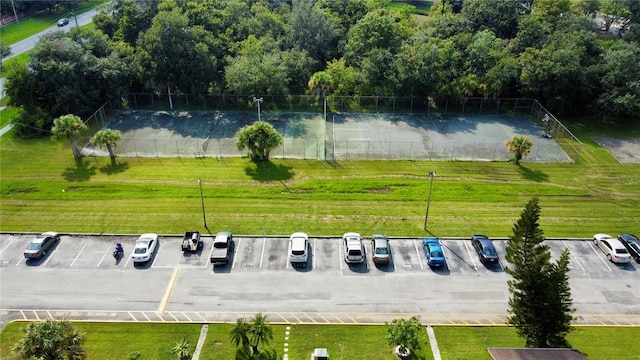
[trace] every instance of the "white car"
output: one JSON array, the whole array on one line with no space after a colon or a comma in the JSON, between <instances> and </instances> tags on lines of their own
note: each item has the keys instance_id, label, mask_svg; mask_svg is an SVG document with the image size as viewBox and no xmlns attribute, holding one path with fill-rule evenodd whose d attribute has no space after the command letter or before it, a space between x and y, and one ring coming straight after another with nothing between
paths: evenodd
<instances>
[{"instance_id":1,"label":"white car","mask_svg":"<svg viewBox=\"0 0 640 360\"><path fill-rule=\"evenodd\" d=\"M364 246L361 240L360 234L353 232L348 232L343 235L344 246L345 250L345 262L349 264L356 263L360 263L364 262L365 258L365 251Z\"/></svg>"},{"instance_id":2,"label":"white car","mask_svg":"<svg viewBox=\"0 0 640 360\"><path fill-rule=\"evenodd\" d=\"M294 265L299 265L303 266L307 263L308 257L308 235L303 232L296 232L291 235L289 241L289 256L290 262Z\"/></svg>"},{"instance_id":3,"label":"white car","mask_svg":"<svg viewBox=\"0 0 640 360\"><path fill-rule=\"evenodd\" d=\"M157 247L158 241L158 235L153 233L149 233L145 234L142 234L137 241L131 257L133 262L146 262L150 260L155 252Z\"/></svg>"},{"instance_id":4,"label":"white car","mask_svg":"<svg viewBox=\"0 0 640 360\"><path fill-rule=\"evenodd\" d=\"M594 242L605 254L608 260L614 263L629 263L631 259L631 256L628 251L625 247L618 239L614 238L607 234L600 233L594 235Z\"/></svg>"}]
</instances>

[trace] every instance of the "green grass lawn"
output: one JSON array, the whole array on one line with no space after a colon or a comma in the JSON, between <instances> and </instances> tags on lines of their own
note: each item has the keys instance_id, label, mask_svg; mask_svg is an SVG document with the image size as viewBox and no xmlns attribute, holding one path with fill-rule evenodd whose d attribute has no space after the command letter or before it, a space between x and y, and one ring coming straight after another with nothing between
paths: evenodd
<instances>
[{"instance_id":1,"label":"green grass lawn","mask_svg":"<svg viewBox=\"0 0 640 360\"><path fill-rule=\"evenodd\" d=\"M71 12L67 9L61 6L52 12L45 10L28 18L20 19L18 23L16 22L0 27L0 38L5 45L11 45L56 25L58 19L62 17L72 17ZM78 15L87 11L98 7L108 2L110 0L87 0L79 3L78 7L74 10L76 15Z\"/></svg>"},{"instance_id":2,"label":"green grass lawn","mask_svg":"<svg viewBox=\"0 0 640 360\"><path fill-rule=\"evenodd\" d=\"M92 323L74 323L76 327L87 335L84 346L88 359L127 359L131 353L141 353L140 359L175 359L169 350L184 337L191 343L191 351L195 350L201 328L200 324ZM291 325L289 339L285 340L286 325L272 325L274 339L267 348L275 349L280 358L284 352L284 343L287 342L289 359L306 359L312 353L314 348L327 348L331 359L356 360L393 360L392 347L384 340L387 333L385 326ZM491 360L487 347L524 347L524 341L517 336L515 329L507 327L435 327L434 331L442 358L446 360ZM635 360L640 359L640 345L637 341L640 331L638 327L579 327L567 337L571 345L591 359L604 360L624 359ZM206 340L202 348L201 359L234 359L236 349L229 341L230 324L210 324ZM7 325L1 334L0 355L2 359L10 359L13 345L19 339L26 322L14 322ZM425 330L420 350L416 352L416 359L434 359Z\"/></svg>"},{"instance_id":3,"label":"green grass lawn","mask_svg":"<svg viewBox=\"0 0 640 360\"><path fill-rule=\"evenodd\" d=\"M23 140L5 136L0 139L1 202L0 206L1 230L35 232L54 230L65 233L137 233L152 231L162 234L178 234L189 228L199 228L203 222L197 178L202 180L207 220L212 230L228 229L238 234L288 234L299 229L313 235L339 235L346 231L366 233L383 232L391 236L422 236L427 192L429 188L428 171L438 171L433 186L429 217L430 232L438 236L467 236L481 231L495 237L508 236L524 205L532 196L539 196L542 209L540 224L547 237L588 237L597 232L637 232L637 219L640 215L640 165L619 165L605 150L586 138L582 159L576 164L525 163L520 167L505 162L421 161L349 161L334 163L310 160L274 160L270 163L257 165L241 158L205 159L181 158L118 158L114 164L107 158L85 158L75 163L69 144L65 141L53 142L49 139Z\"/></svg>"}]
</instances>

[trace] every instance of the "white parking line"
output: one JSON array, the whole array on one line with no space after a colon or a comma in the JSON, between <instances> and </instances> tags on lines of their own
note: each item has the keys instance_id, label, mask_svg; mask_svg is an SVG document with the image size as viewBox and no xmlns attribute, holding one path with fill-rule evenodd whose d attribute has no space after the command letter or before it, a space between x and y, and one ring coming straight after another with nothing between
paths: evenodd
<instances>
[{"instance_id":1,"label":"white parking line","mask_svg":"<svg viewBox=\"0 0 640 360\"><path fill-rule=\"evenodd\" d=\"M111 247L111 245L109 245L105 251L102 257L97 266L98 267L100 267L105 258L110 251Z\"/></svg>"},{"instance_id":2,"label":"white parking line","mask_svg":"<svg viewBox=\"0 0 640 360\"><path fill-rule=\"evenodd\" d=\"M596 254L598 257L609 270L612 271L612 269L607 263L605 260L603 260L599 253L600 252L601 252L600 250L596 250L592 243L590 242L589 241L589 245Z\"/></svg>"},{"instance_id":3,"label":"white parking line","mask_svg":"<svg viewBox=\"0 0 640 360\"><path fill-rule=\"evenodd\" d=\"M3 247L1 251L0 249L0 254L4 253L4 251L5 251L7 247L9 247L13 241L13 239L12 239L8 241L6 246Z\"/></svg>"},{"instance_id":4,"label":"white parking line","mask_svg":"<svg viewBox=\"0 0 640 360\"><path fill-rule=\"evenodd\" d=\"M262 249L260 262L259 267L261 270L263 261L264 255L266 242L266 238L263 238L263 244Z\"/></svg>"},{"instance_id":5,"label":"white parking line","mask_svg":"<svg viewBox=\"0 0 640 360\"><path fill-rule=\"evenodd\" d=\"M85 248L86 248L87 244L85 244L76 256L70 265L70 267L73 267L74 264L79 257L82 253Z\"/></svg>"},{"instance_id":6,"label":"white parking line","mask_svg":"<svg viewBox=\"0 0 640 360\"><path fill-rule=\"evenodd\" d=\"M47 258L43 264L42 265L43 267L47 265L47 264L50 260L54 254L54 251L53 253L52 251L47 253ZM57 243L60 244L60 241ZM58 247L57 245L56 248Z\"/></svg>"},{"instance_id":7,"label":"white parking line","mask_svg":"<svg viewBox=\"0 0 640 360\"><path fill-rule=\"evenodd\" d=\"M568 250L569 248L571 258L573 258L577 264L581 267L584 272L585 270L585 269L579 261L578 259L573 253L564 240L562 242L565 246Z\"/></svg>"},{"instance_id":8,"label":"white parking line","mask_svg":"<svg viewBox=\"0 0 640 360\"><path fill-rule=\"evenodd\" d=\"M232 269L235 268L236 261L235 260L236 254L239 253L241 239L237 239L237 244L234 244L234 249L233 256L232 261L233 259L232 268ZM212 247L211 252L209 257L211 257L211 254L213 250L213 244Z\"/></svg>"},{"instance_id":9,"label":"white parking line","mask_svg":"<svg viewBox=\"0 0 640 360\"><path fill-rule=\"evenodd\" d=\"M20 263L26 258L23 257L22 256L16 264L16 266L20 265Z\"/></svg>"},{"instance_id":10,"label":"white parking line","mask_svg":"<svg viewBox=\"0 0 640 360\"><path fill-rule=\"evenodd\" d=\"M424 269L421 259L421 254L419 250L417 240L413 240L419 262L421 270L425 270Z\"/></svg>"},{"instance_id":11,"label":"white parking line","mask_svg":"<svg viewBox=\"0 0 640 360\"><path fill-rule=\"evenodd\" d=\"M395 247L391 247L391 255L390 253L391 260L393 267L394 272L396 271L395 256L393 252L394 248Z\"/></svg>"},{"instance_id":12,"label":"white parking line","mask_svg":"<svg viewBox=\"0 0 640 360\"><path fill-rule=\"evenodd\" d=\"M341 272L343 269L343 265L344 259L342 251L343 245L344 244L340 244L339 247L339 254L340 258L339 258L340 268Z\"/></svg>"},{"instance_id":13,"label":"white parking line","mask_svg":"<svg viewBox=\"0 0 640 360\"><path fill-rule=\"evenodd\" d=\"M312 260L312 268L315 269L316 265L316 259L315 261L316 251L316 245L317 239L314 239L313 249Z\"/></svg>"},{"instance_id":14,"label":"white parking line","mask_svg":"<svg viewBox=\"0 0 640 360\"><path fill-rule=\"evenodd\" d=\"M476 272L478 271L478 267L477 267L473 258L474 257L471 253L467 244L467 241L465 240L463 240L463 242L468 253L474 268Z\"/></svg>"}]
</instances>

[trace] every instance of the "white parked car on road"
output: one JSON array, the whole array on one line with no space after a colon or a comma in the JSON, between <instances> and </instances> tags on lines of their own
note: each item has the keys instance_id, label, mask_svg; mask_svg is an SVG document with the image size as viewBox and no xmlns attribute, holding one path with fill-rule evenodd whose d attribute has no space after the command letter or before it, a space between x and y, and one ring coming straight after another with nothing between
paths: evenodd
<instances>
[{"instance_id":1,"label":"white parked car on road","mask_svg":"<svg viewBox=\"0 0 640 360\"><path fill-rule=\"evenodd\" d=\"M631 256L626 248L618 239L614 238L607 234L600 233L594 235L594 242L605 254L608 260L614 263L629 263L631 259Z\"/></svg>"},{"instance_id":2,"label":"white parked car on road","mask_svg":"<svg viewBox=\"0 0 640 360\"><path fill-rule=\"evenodd\" d=\"M151 259L157 248L158 240L158 235L153 233L148 233L146 234L142 234L137 241L131 257L133 262L147 262Z\"/></svg>"},{"instance_id":3,"label":"white parked car on road","mask_svg":"<svg viewBox=\"0 0 640 360\"><path fill-rule=\"evenodd\" d=\"M307 264L308 258L308 235L303 232L296 232L291 235L289 241L289 256L290 262L294 265L298 265L303 266Z\"/></svg>"}]
</instances>

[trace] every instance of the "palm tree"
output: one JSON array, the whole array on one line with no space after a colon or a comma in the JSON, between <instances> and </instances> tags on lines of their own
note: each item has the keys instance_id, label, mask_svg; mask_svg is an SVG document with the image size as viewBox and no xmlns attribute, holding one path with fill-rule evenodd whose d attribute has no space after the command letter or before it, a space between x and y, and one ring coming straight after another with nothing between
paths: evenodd
<instances>
[{"instance_id":1,"label":"palm tree","mask_svg":"<svg viewBox=\"0 0 640 360\"><path fill-rule=\"evenodd\" d=\"M505 141L505 145L508 151L514 153L514 163L519 166L521 158L529 154L533 146L533 141L529 138L525 136L520 135L518 136L514 136L512 139Z\"/></svg>"},{"instance_id":2,"label":"palm tree","mask_svg":"<svg viewBox=\"0 0 640 360\"><path fill-rule=\"evenodd\" d=\"M231 329L230 334L231 341L236 347L241 346L244 348L250 348L249 333L251 324L247 322L244 318L237 318L236 323Z\"/></svg>"},{"instance_id":3,"label":"palm tree","mask_svg":"<svg viewBox=\"0 0 640 360\"><path fill-rule=\"evenodd\" d=\"M88 128L78 116L70 114L64 115L54 119L54 125L51 130L53 139L67 138L71 143L74 156L77 159L81 158L82 154L78 148L77 141L78 136L82 131L86 131Z\"/></svg>"},{"instance_id":4,"label":"palm tree","mask_svg":"<svg viewBox=\"0 0 640 360\"><path fill-rule=\"evenodd\" d=\"M60 320L48 319L44 321L30 323L24 331L24 336L19 340L14 349L18 354L24 358L34 358L47 360L62 359L83 359L85 355L82 346L84 339L84 335L74 328L68 320Z\"/></svg>"},{"instance_id":5,"label":"palm tree","mask_svg":"<svg viewBox=\"0 0 640 360\"><path fill-rule=\"evenodd\" d=\"M189 341L184 338L182 338L182 340L175 345L171 350L172 353L177 355L178 360L187 360L191 359Z\"/></svg>"},{"instance_id":6,"label":"palm tree","mask_svg":"<svg viewBox=\"0 0 640 360\"><path fill-rule=\"evenodd\" d=\"M253 350L253 354L259 354L260 352L258 348L258 344L268 344L273 338L273 332L270 326L266 322L266 315L259 313L254 316L252 323L249 330L249 335L251 336L251 340L253 340L251 344Z\"/></svg>"},{"instance_id":7,"label":"palm tree","mask_svg":"<svg viewBox=\"0 0 640 360\"><path fill-rule=\"evenodd\" d=\"M105 148L106 147L108 151L111 158L114 159L115 157L114 148L119 140L121 139L121 132L117 130L105 129L106 130L101 130L95 134L93 138L91 139L91 143L93 146L97 146L101 148Z\"/></svg>"}]
</instances>

